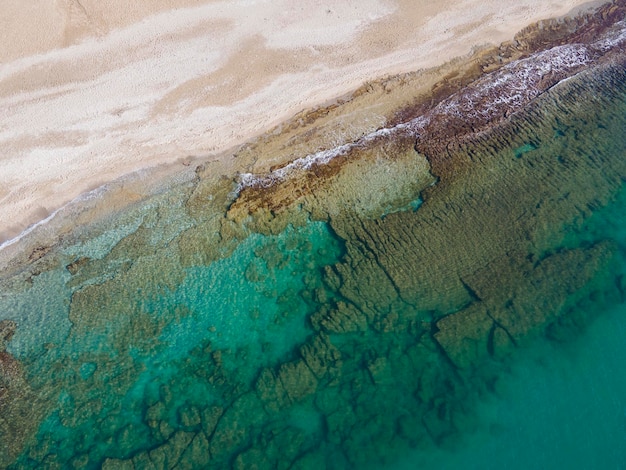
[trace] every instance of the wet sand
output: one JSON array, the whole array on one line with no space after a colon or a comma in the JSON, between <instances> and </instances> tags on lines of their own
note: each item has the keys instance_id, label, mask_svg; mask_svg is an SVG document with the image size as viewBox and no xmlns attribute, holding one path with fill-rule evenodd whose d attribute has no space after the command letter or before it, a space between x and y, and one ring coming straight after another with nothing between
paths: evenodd
<instances>
[{"instance_id":1,"label":"wet sand","mask_svg":"<svg viewBox=\"0 0 626 470\"><path fill-rule=\"evenodd\" d=\"M0 126L0 243L9 241L80 195L131 173L165 164L182 169L196 159L231 159L233 148L261 134L300 111L345 94L378 77L428 68L470 53L475 47L509 40L521 28L540 19L572 14L593 4L572 0L556 4L527 0L521 2L467 1L424 2L370 0L341 6L315 0L296 7L285 1L224 2L183 0L151 2L150 7L128 7L115 0L101 1L21 2L2 0L4 34L0 39L0 104L5 114ZM373 106L341 119L343 125L332 138L338 142L385 125L386 118Z\"/></svg>"}]
</instances>

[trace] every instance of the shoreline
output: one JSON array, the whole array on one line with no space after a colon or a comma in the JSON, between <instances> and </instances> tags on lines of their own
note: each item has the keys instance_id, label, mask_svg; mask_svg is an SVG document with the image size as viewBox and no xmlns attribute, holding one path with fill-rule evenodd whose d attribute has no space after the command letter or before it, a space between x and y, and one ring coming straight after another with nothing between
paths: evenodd
<instances>
[{"instance_id":1,"label":"shoreline","mask_svg":"<svg viewBox=\"0 0 626 470\"><path fill-rule=\"evenodd\" d=\"M466 438L480 434L498 443L492 418L480 412L481 404L500 393L511 368L545 339L560 351L604 312L626 300L626 246L619 218L626 202L626 141L619 139L626 127L626 0L570 20L550 20L525 29L511 41L433 69L377 80L320 107L299 113L253 141L208 162L181 160L182 172L141 171L68 206L61 214L6 249L23 250L5 266L6 250L0 251L0 378L4 379L0 434L8 442L0 466L34 468L71 465L90 468L202 466L288 466L296 468L391 466L411 454L457 453ZM569 413L554 423L556 445ZM587 401L588 383L579 395Z\"/></svg>"},{"instance_id":2,"label":"shoreline","mask_svg":"<svg viewBox=\"0 0 626 470\"><path fill-rule=\"evenodd\" d=\"M515 44L506 44L474 55L456 69L453 74L440 80L424 95L409 105L395 108L395 119L390 119L388 127L381 127L356 139L329 149L318 150L257 172L240 174L238 183L237 198L230 207L228 216L240 222L251 216L263 219L268 211L274 216L314 192L319 184L311 181L320 177L330 179L358 158L360 152L389 136L399 140L409 140L419 156L425 156L429 163L431 173L438 179L451 180L465 163L450 158L448 146L452 141L459 145L466 140L480 140L480 136L502 125L512 116L553 87L557 87L587 69L600 66L616 59L626 39L623 5L619 8L604 7L584 18L577 19L577 26L573 31L566 23L552 22L534 29L530 27L516 35ZM499 60L498 66L492 67L491 62L495 55ZM524 48L518 44L528 42Z\"/></svg>"},{"instance_id":3,"label":"shoreline","mask_svg":"<svg viewBox=\"0 0 626 470\"><path fill-rule=\"evenodd\" d=\"M78 122L81 116L70 116L70 112L85 109L85 100L95 95L99 83L105 94L118 90L101 81L104 66L109 81L124 80L124 74L149 57L139 50L135 62L109 64L104 62L75 76L85 56L96 47L108 60L119 61L106 41L142 28L164 19L166 14L145 17L141 25L131 25L98 38L7 63L0 68L0 102L9 103L11 117L18 118L16 129L0 128L0 139L5 145L5 155L0 160L3 192L0 197L0 218L10 222L4 224L0 239L3 244L20 236L72 201L97 188L114 182L127 175L170 166L173 172L192 161L221 159L223 164L230 167L234 145L243 148L259 140L303 109L319 109L319 104L353 92L362 84L381 82L376 77L392 77L400 73L441 66L456 58L461 61L482 43L510 39L522 27L547 16L561 17L563 13L577 14L603 2L577 2L573 1L550 14L528 3L519 7L530 9L535 16L501 24L502 31L489 32L477 26L451 40L433 40L430 48L411 45L406 41L400 49L379 50L370 57L353 56L347 61L346 56L363 50L376 33L382 43L394 19L412 9L408 2L398 2L391 14L381 5L373 20L362 20L342 42L323 46L318 58L310 56L292 66L300 69L274 74L269 82L262 74L247 96L221 108L222 128L211 129L207 137L206 122L212 121L209 116L195 122L196 128L187 128L173 118L183 102L202 89L184 77L170 83L180 96L172 96L172 89L156 99L141 95L137 103L125 110L118 107L118 116L113 118L110 111L121 103L112 101L87 116L92 121L93 129ZM251 59L240 51L232 54L207 76L217 79L237 81L237 69ZM410 39L415 41L438 25L452 24L459 19L444 12L434 13L423 29ZM384 125L388 117L370 112L370 122L352 118L358 128L351 131L356 134L370 132ZM275 66L277 58L283 61L290 56L273 57L277 49L266 48L257 52ZM205 5L196 9L178 10L177 15L215 12L216 5ZM123 118L143 107L152 109L152 115ZM57 127L47 126L37 129L38 120L55 118ZM71 105L58 118L46 113L62 109L63 103ZM310 40L321 42L332 40L327 31ZM224 91L224 101L237 90L235 85ZM295 14L286 24L296 24L303 19ZM32 76L33 67L38 68L48 76ZM266 31L262 32L267 43L277 39ZM109 124L117 118L126 119L126 125ZM303 53L301 46L290 50L290 55ZM350 140L349 130L337 140ZM189 115L206 108L201 103ZM128 85L141 85L132 76ZM244 12L234 8L226 16ZM307 24L313 32L319 23ZM474 38L473 42L462 41L468 36ZM33 130L19 127L34 124ZM160 114L154 115L154 108L160 108ZM291 47L283 42L278 48ZM139 132L130 128L139 124ZM336 79L329 85L325 85L330 78Z\"/></svg>"}]
</instances>

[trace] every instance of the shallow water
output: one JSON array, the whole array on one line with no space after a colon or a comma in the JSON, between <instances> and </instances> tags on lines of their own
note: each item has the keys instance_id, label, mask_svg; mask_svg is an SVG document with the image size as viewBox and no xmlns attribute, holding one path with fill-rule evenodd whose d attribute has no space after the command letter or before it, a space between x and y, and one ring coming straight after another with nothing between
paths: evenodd
<instances>
[{"instance_id":1,"label":"shallow water","mask_svg":"<svg viewBox=\"0 0 626 470\"><path fill-rule=\"evenodd\" d=\"M396 186L405 193L376 197L377 210L358 212L350 207L316 218L307 201L288 214L284 228L255 232L251 220L235 221L223 216L231 200L218 204L221 188L175 188L98 237L82 240L56 253L46 269L10 286L0 297L0 318L16 321L17 329L0 358L2 386L0 429L4 445L0 465L15 468L367 468L623 468L626 463L626 380L620 370L626 354L626 189L622 186L626 173L626 91L623 67L613 64L555 87L493 132L450 148L450 156L466 162L423 194L410 182L425 169L389 159L391 180L377 187ZM380 183L381 158L371 180Z\"/></svg>"}]
</instances>

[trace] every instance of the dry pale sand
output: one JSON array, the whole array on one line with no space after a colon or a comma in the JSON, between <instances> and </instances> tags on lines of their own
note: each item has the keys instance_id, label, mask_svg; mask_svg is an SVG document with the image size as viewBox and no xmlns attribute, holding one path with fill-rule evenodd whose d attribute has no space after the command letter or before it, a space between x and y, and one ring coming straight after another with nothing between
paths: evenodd
<instances>
[{"instance_id":1,"label":"dry pale sand","mask_svg":"<svg viewBox=\"0 0 626 470\"><path fill-rule=\"evenodd\" d=\"M505 41L525 25L541 19L569 14L584 3L578 0L551 1L533 0L349 0L338 2L322 0L168 0L133 2L118 0L0 0L0 242L6 245L24 229L90 189L139 169L180 161L190 155L201 156L220 153L259 134L298 111L341 95L378 76L436 66L456 56L468 54L475 45Z\"/></svg>"}]
</instances>

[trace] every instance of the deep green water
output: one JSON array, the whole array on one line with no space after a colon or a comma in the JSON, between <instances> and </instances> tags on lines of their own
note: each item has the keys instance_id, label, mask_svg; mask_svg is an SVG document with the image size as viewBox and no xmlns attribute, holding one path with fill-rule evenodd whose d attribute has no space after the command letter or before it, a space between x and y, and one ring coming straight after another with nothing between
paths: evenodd
<instances>
[{"instance_id":1,"label":"deep green water","mask_svg":"<svg viewBox=\"0 0 626 470\"><path fill-rule=\"evenodd\" d=\"M484 426L481 431L466 437L460 445L451 452L438 451L428 454L413 454L404 458L396 468L477 469L521 469L530 468L545 469L564 468L577 469L600 468L621 469L626 467L626 375L622 372L626 349L626 309L619 307L602 313L583 336L565 345L540 341L523 351L526 356L518 359L503 376L499 392L480 406L478 415Z\"/></svg>"},{"instance_id":2,"label":"deep green water","mask_svg":"<svg viewBox=\"0 0 626 470\"><path fill-rule=\"evenodd\" d=\"M366 251L368 240L346 236L348 224L300 219L276 235L242 232L229 240L208 220L194 218L186 205L192 189L179 187L97 238L66 246L56 259L58 267L33 276L0 296L0 318L17 321L17 330L6 350L22 363L22 376L3 373L2 464L14 468L431 468L435 469L626 468L626 281L626 193L620 173L626 154L626 90L617 71L598 88L593 116L565 99L556 110L534 111L549 132L532 143L506 142L494 146L494 173L532 169L545 160L575 167L591 160L593 172L576 174L586 195L598 180L598 196L580 200L536 186L541 203L528 209L529 219L572 198L576 217L547 217L545 224L530 224L535 238L497 249L507 253L529 249L529 296L537 295L531 310L544 313L546 318L500 352L495 323L487 333L485 356L473 355L463 367L437 334L439 320L484 301L477 298L449 313L449 291L430 293L443 307L430 309L411 302L401 285L390 288L403 294L386 298L382 284L364 274L352 284L350 273L371 273L362 266L382 264L382 252ZM437 204L413 193L407 206L385 209L380 221L358 221L359 229L407 227ZM605 249L609 261L580 263L580 271L599 271L575 284L570 261L550 265L570 253L595 253ZM207 248L198 241L204 233L207 243L221 247L220 256L193 257ZM522 279L500 280L519 300L523 296L511 286ZM471 327L459 334L459 342L475 340ZM485 229L483 237L505 242ZM85 259L76 269L67 267L76 259ZM549 164L546 188L554 182ZM466 206L481 209L478 197ZM549 282L555 292L540 287Z\"/></svg>"}]
</instances>

